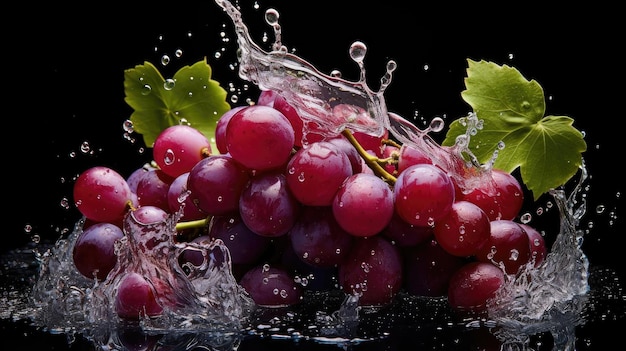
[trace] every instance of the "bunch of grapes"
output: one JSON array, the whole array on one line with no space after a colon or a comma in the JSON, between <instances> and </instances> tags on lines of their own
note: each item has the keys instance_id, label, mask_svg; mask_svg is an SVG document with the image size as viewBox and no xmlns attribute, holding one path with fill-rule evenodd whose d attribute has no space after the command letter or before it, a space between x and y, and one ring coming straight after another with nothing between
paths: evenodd
<instances>
[{"instance_id":1,"label":"bunch of grapes","mask_svg":"<svg viewBox=\"0 0 626 351\"><path fill-rule=\"evenodd\" d=\"M460 310L482 311L508 275L542 262L546 254L545 242L537 229L515 221L523 204L523 188L512 174L495 169L490 171L491 181L468 190L461 190L454 179L417 148L395 143L385 135L379 137L348 131L331 138L319 134L314 123L304 125L296 110L281 96L271 91L263 91L255 105L234 107L219 119L214 137L217 150L212 150L208 138L192 127L181 124L164 129L153 145L153 164L141 166L126 178L112 169L100 166L87 169L78 177L74 186L74 202L87 221L72 251L77 271L90 278L104 280L116 263L115 242L124 236L123 222L131 211L144 222L159 221L174 213L181 214L174 241L199 242L223 241L230 251L233 275L258 306L287 306L301 302L306 290L342 290L347 294L357 295L361 306L385 306L402 290L411 295L448 298L451 307ZM118 316L131 319L140 310L157 316L162 308L154 303L155 289L140 276L131 275L129 283L119 287ZM202 257L191 249L180 256L179 264L200 264Z\"/></svg>"}]
</instances>

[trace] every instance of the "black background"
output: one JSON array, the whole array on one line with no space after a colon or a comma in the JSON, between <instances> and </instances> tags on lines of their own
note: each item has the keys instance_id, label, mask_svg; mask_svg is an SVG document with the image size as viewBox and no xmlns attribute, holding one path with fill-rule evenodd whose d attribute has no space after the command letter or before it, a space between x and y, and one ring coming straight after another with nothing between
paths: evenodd
<instances>
[{"instance_id":1,"label":"black background","mask_svg":"<svg viewBox=\"0 0 626 351\"><path fill-rule=\"evenodd\" d=\"M584 247L592 265L611 267L623 274L623 172L620 167L624 157L622 131L624 66L621 54L625 32L616 6L587 4L552 7L522 3L516 5L440 2L432 4L393 0L366 2L317 0L312 2L259 0L255 2L240 0L243 14L257 42L265 32L272 41L271 29L263 23L263 10L274 6L280 13L284 44L325 72L340 68L345 78L356 79L359 71L348 55L348 46L357 39L369 46L365 62L370 87L377 88L388 60L393 59L399 64L387 93L388 109L409 117L416 112L426 120L443 115L449 120L465 115L470 109L461 99L467 59L492 61L517 67L527 79L536 79L545 90L548 114L574 117L574 126L585 133L588 150L584 155L591 176L587 216L583 225L589 228ZM234 62L234 34L228 18L213 1L182 0L163 4L133 1L68 4L53 2L35 5L19 4L4 17L16 17L10 26L3 22L5 83L4 154L10 157L4 164L5 215L10 221L0 245L4 250L25 245L35 235L54 240L80 217L71 203L72 178L92 165L107 165L126 175L149 159L149 151L141 155L141 136L134 144L123 138L122 122L133 112L124 101L123 70L148 61L157 64L164 53L172 57L172 62L161 70L166 77L182 66L195 63L205 57L213 68L213 77L225 86L230 82L243 86L229 66ZM253 85L240 96L255 99L258 93ZM81 153L80 146L86 140L94 153ZM218 34L223 31L232 41L225 45ZM213 55L223 47L228 48L218 60ZM607 210L597 215L594 209L602 204ZM174 49L181 48L184 55L176 59ZM62 206L63 198L71 202L68 208Z\"/></svg>"}]
</instances>

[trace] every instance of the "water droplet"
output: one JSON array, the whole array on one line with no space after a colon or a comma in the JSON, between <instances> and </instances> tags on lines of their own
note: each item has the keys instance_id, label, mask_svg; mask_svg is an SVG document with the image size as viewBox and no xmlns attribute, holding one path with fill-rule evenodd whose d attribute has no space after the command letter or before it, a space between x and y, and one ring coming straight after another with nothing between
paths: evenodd
<instances>
[{"instance_id":1,"label":"water droplet","mask_svg":"<svg viewBox=\"0 0 626 351\"><path fill-rule=\"evenodd\" d=\"M163 55L161 58L161 63L164 67L165 66L169 64L171 60L169 56L167 55Z\"/></svg>"},{"instance_id":2,"label":"water droplet","mask_svg":"<svg viewBox=\"0 0 626 351\"><path fill-rule=\"evenodd\" d=\"M349 53L351 58L356 62L358 63L362 63L366 54L367 50L367 48L365 44L359 41L355 41L350 47Z\"/></svg>"},{"instance_id":3,"label":"water droplet","mask_svg":"<svg viewBox=\"0 0 626 351\"><path fill-rule=\"evenodd\" d=\"M174 88L175 84L175 80L174 80L170 78L165 80L164 85L163 85L165 90L172 90Z\"/></svg>"},{"instance_id":4,"label":"water droplet","mask_svg":"<svg viewBox=\"0 0 626 351\"><path fill-rule=\"evenodd\" d=\"M175 52L175 56L178 58L182 57L183 53L182 49L177 49Z\"/></svg>"},{"instance_id":5,"label":"water droplet","mask_svg":"<svg viewBox=\"0 0 626 351\"><path fill-rule=\"evenodd\" d=\"M141 90L141 94L145 96L150 94L152 90L152 89L151 85L147 84L144 84Z\"/></svg>"},{"instance_id":6,"label":"water droplet","mask_svg":"<svg viewBox=\"0 0 626 351\"><path fill-rule=\"evenodd\" d=\"M167 165L171 165L174 163L175 159L175 154L173 150L169 149L167 149L164 155L164 159L163 160L166 166Z\"/></svg>"}]
</instances>

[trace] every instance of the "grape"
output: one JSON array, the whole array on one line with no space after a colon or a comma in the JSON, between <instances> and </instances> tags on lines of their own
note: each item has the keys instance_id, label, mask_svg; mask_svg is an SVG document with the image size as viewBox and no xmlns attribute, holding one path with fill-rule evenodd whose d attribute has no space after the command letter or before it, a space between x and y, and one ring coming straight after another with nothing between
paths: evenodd
<instances>
[{"instance_id":1,"label":"grape","mask_svg":"<svg viewBox=\"0 0 626 351\"><path fill-rule=\"evenodd\" d=\"M165 221L169 217L168 212L157 206L148 205L142 206L132 211L132 215L135 220L139 223L146 225L158 223Z\"/></svg>"},{"instance_id":2,"label":"grape","mask_svg":"<svg viewBox=\"0 0 626 351\"><path fill-rule=\"evenodd\" d=\"M458 256L452 255L442 248L436 240L429 240L418 245L406 248L403 252L405 272L404 279L404 286L409 294L420 296L427 296L431 297L446 296L448 291L449 280L454 273L466 263L466 259Z\"/></svg>"},{"instance_id":3,"label":"grape","mask_svg":"<svg viewBox=\"0 0 626 351\"><path fill-rule=\"evenodd\" d=\"M212 239L221 239L229 249L231 258L233 264L249 264L256 263L268 249L270 242L269 238L258 235L249 229L242 220L238 212L235 212L230 214L218 216L213 216L209 225L209 229L208 236Z\"/></svg>"},{"instance_id":4,"label":"grape","mask_svg":"<svg viewBox=\"0 0 626 351\"><path fill-rule=\"evenodd\" d=\"M338 266L338 281L343 291L348 294L360 294L359 305L368 306L382 306L391 302L401 288L403 271L402 260L399 250L380 235L362 238L355 238L353 246L343 263Z\"/></svg>"},{"instance_id":5,"label":"grape","mask_svg":"<svg viewBox=\"0 0 626 351\"><path fill-rule=\"evenodd\" d=\"M352 175L352 168L348 156L334 145L328 142L323 141L310 144L307 148L299 149L291 158L286 167L287 171L285 175L288 187L295 198L302 204L312 206L327 206L331 204L336 193L346 178Z\"/></svg>"},{"instance_id":6,"label":"grape","mask_svg":"<svg viewBox=\"0 0 626 351\"><path fill-rule=\"evenodd\" d=\"M418 245L433 237L433 228L428 226L418 226L410 224L404 220L394 211L393 215L387 227L383 230L382 234L396 245L400 247L406 247Z\"/></svg>"},{"instance_id":7,"label":"grape","mask_svg":"<svg viewBox=\"0 0 626 351\"><path fill-rule=\"evenodd\" d=\"M332 204L333 215L341 227L347 232L353 235L364 237L371 236L380 233L389 223L394 213L394 205L393 192L385 182L380 178L374 175L363 173L359 173L348 177L339 189L336 194Z\"/></svg>"},{"instance_id":8,"label":"grape","mask_svg":"<svg viewBox=\"0 0 626 351\"><path fill-rule=\"evenodd\" d=\"M169 212L175 213L182 209L181 220L188 221L199 220L207 217L207 214L197 207L189 193L187 185L190 172L185 172L174 179L168 189L168 193L167 195L169 207Z\"/></svg>"},{"instance_id":9,"label":"grape","mask_svg":"<svg viewBox=\"0 0 626 351\"><path fill-rule=\"evenodd\" d=\"M178 124L164 129L156 138L152 147L154 160L158 167L166 174L173 178L190 171L191 168L206 155L211 154L211 147L210 142L205 135L198 130L188 125Z\"/></svg>"},{"instance_id":10,"label":"grape","mask_svg":"<svg viewBox=\"0 0 626 351\"><path fill-rule=\"evenodd\" d=\"M492 183L486 182L479 184L468 192L459 194L461 199L475 203L485 211L490 220L506 219L511 220L515 218L519 213L524 201L523 191L520 184L514 176L509 173L496 169L491 170Z\"/></svg>"},{"instance_id":11,"label":"grape","mask_svg":"<svg viewBox=\"0 0 626 351\"><path fill-rule=\"evenodd\" d=\"M137 184L137 199L139 206L144 206L149 205L158 207L169 212L169 207L168 194L170 185L174 179L159 169L152 169L142 175Z\"/></svg>"},{"instance_id":12,"label":"grape","mask_svg":"<svg viewBox=\"0 0 626 351\"><path fill-rule=\"evenodd\" d=\"M448 290L448 301L452 308L462 311L473 312L485 312L488 300L494 297L497 291L504 283L505 278L504 273L501 269L492 264L478 261L474 261L465 264L454 273L450 279Z\"/></svg>"},{"instance_id":13,"label":"grape","mask_svg":"<svg viewBox=\"0 0 626 351\"><path fill-rule=\"evenodd\" d=\"M74 265L81 274L90 279L94 278L100 281L104 280L117 263L117 256L115 253L115 242L124 236L122 229L114 224L102 222L92 224L79 235L73 247L73 253L72 251Z\"/></svg>"},{"instance_id":14,"label":"grape","mask_svg":"<svg viewBox=\"0 0 626 351\"><path fill-rule=\"evenodd\" d=\"M347 155L351 165L353 174L360 173L363 171L363 160L356 149L344 136L340 135L340 136L333 138L328 139L327 141L332 144L336 146Z\"/></svg>"},{"instance_id":15,"label":"grape","mask_svg":"<svg viewBox=\"0 0 626 351\"><path fill-rule=\"evenodd\" d=\"M432 160L422 151L410 145L404 144L400 147L399 153L397 169L398 173L402 172L407 168L412 165L419 164L432 164Z\"/></svg>"},{"instance_id":16,"label":"grape","mask_svg":"<svg viewBox=\"0 0 626 351\"><path fill-rule=\"evenodd\" d=\"M453 255L458 256L465 257L474 255L483 244L489 239L491 230L489 218L481 208L471 202L465 201L456 201L452 206L451 211L437 222L434 228L434 234L435 238L444 250Z\"/></svg>"},{"instance_id":17,"label":"grape","mask_svg":"<svg viewBox=\"0 0 626 351\"><path fill-rule=\"evenodd\" d=\"M246 169L236 161L230 155L212 155L198 162L191 170L187 182L187 186L190 193L191 201L201 210L205 213L211 215L220 215L232 212L237 211L239 207L239 199L249 180L250 176Z\"/></svg>"},{"instance_id":18,"label":"grape","mask_svg":"<svg viewBox=\"0 0 626 351\"><path fill-rule=\"evenodd\" d=\"M243 191L239 203L239 211L242 219L248 228L260 235L271 237L281 236L287 233L291 228L295 222L298 213L300 209L300 205L288 189L286 180L284 174L275 172L270 172L253 177Z\"/></svg>"},{"instance_id":19,"label":"grape","mask_svg":"<svg viewBox=\"0 0 626 351\"><path fill-rule=\"evenodd\" d=\"M350 248L352 244L352 236L350 235L339 226L334 217L330 207L320 207L304 206L298 220L289 231L289 235L294 253L302 260L308 264L315 267L332 267L342 262Z\"/></svg>"},{"instance_id":20,"label":"grape","mask_svg":"<svg viewBox=\"0 0 626 351\"><path fill-rule=\"evenodd\" d=\"M294 278L283 268L275 266L265 265L258 265L246 272L240 280L239 283L251 297L257 305L265 307L281 307L293 305L301 301L302 295L302 287L294 282Z\"/></svg>"},{"instance_id":21,"label":"grape","mask_svg":"<svg viewBox=\"0 0 626 351\"><path fill-rule=\"evenodd\" d=\"M110 168L102 166L95 166L82 172L77 179L73 187L73 198L78 211L87 218L97 222L102 222L119 223L129 208L133 198L131 190L125 179L117 172Z\"/></svg>"},{"instance_id":22,"label":"grape","mask_svg":"<svg viewBox=\"0 0 626 351\"><path fill-rule=\"evenodd\" d=\"M272 107L260 105L252 105L238 111L230 119L226 132L227 149L231 156L245 167L251 170L262 171L279 168L286 164L291 154L295 137L294 130L288 119L280 112Z\"/></svg>"},{"instance_id":23,"label":"grape","mask_svg":"<svg viewBox=\"0 0 626 351\"><path fill-rule=\"evenodd\" d=\"M234 107L227 111L221 116L216 125L215 134L215 143L218 150L222 155L228 153L228 150L226 138L226 132L228 124L233 115L240 110L246 107L246 105Z\"/></svg>"},{"instance_id":24,"label":"grape","mask_svg":"<svg viewBox=\"0 0 626 351\"><path fill-rule=\"evenodd\" d=\"M137 186L139 181L144 174L150 170L152 170L157 169L149 164L145 164L145 165L133 171L126 179L127 182L130 188L133 193L136 193L137 189Z\"/></svg>"},{"instance_id":25,"label":"grape","mask_svg":"<svg viewBox=\"0 0 626 351\"><path fill-rule=\"evenodd\" d=\"M152 317L159 315L164 311L156 300L156 295L153 287L144 277L137 273L132 272L126 274L123 278L118 287L115 302L116 311L119 317L128 320L137 320L145 316Z\"/></svg>"},{"instance_id":26,"label":"grape","mask_svg":"<svg viewBox=\"0 0 626 351\"><path fill-rule=\"evenodd\" d=\"M394 186L395 208L400 217L409 223L420 226L434 226L438 220L445 216L451 209L455 199L455 188L451 179L442 169L430 164L418 164L409 167L399 174Z\"/></svg>"},{"instance_id":27,"label":"grape","mask_svg":"<svg viewBox=\"0 0 626 351\"><path fill-rule=\"evenodd\" d=\"M478 250L475 257L480 261L485 262L492 262L497 265L502 264L505 270L508 274L513 274L517 273L520 267L526 265L529 261L531 256L529 236L521 226L512 220L496 220L490 222L490 235L488 239Z\"/></svg>"},{"instance_id":28,"label":"grape","mask_svg":"<svg viewBox=\"0 0 626 351\"><path fill-rule=\"evenodd\" d=\"M530 246L531 254L531 259L534 260L534 266L537 267L542 263L547 255L547 249L546 245L545 240L542 234L533 227L527 224L519 223L519 224L525 231L529 237Z\"/></svg>"}]
</instances>

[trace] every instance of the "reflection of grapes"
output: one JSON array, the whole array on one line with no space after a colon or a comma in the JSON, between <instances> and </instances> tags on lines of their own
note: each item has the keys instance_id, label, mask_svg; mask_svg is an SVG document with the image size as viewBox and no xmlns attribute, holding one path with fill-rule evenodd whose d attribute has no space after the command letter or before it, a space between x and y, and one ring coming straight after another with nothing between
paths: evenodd
<instances>
[{"instance_id":1,"label":"reflection of grapes","mask_svg":"<svg viewBox=\"0 0 626 351\"><path fill-rule=\"evenodd\" d=\"M360 305L381 306L390 303L402 289L412 296L447 296L452 308L481 310L503 281L505 273L512 274L534 257L536 266L545 258L547 251L543 238L534 228L514 222L523 201L520 183L508 173L492 169L490 181L462 191L448 174L419 149L388 140L388 134L373 136L362 133L347 133L324 139L314 123L303 123L296 111L281 95L265 90L256 105L234 107L218 121L215 136L218 153L209 155L206 141L186 128L169 128L156 138L154 150L155 162L137 169L125 180L112 170L104 167L90 169L78 178L75 187L75 203L91 225L122 227L123 215L130 212L140 224L170 219L176 211L182 223L174 241L191 241L177 259L187 276L204 262L203 254L192 245L208 245L218 238L229 248L233 275L257 304L265 306L286 306L299 302L305 289L334 289L359 296ZM159 315L160 309L153 296L168 296L167 287L152 280L153 286L141 274L125 277L119 288L116 303L118 315L135 320L140 314ZM109 271L104 265L112 259L103 249L112 247L113 238L97 237L90 254L96 260L76 259L75 266L88 277ZM335 105L333 118L364 117L367 113L345 104ZM140 250L152 250L162 242L149 239ZM79 239L74 252L90 251Z\"/></svg>"}]
</instances>

